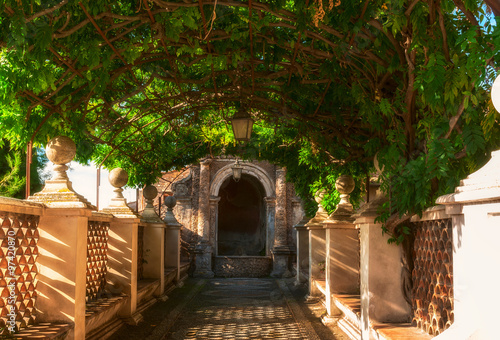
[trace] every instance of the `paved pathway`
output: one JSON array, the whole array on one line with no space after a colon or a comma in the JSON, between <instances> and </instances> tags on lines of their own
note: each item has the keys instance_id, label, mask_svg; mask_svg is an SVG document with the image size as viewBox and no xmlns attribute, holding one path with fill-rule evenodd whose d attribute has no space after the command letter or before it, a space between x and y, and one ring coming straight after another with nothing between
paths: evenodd
<instances>
[{"instance_id":1,"label":"paved pathway","mask_svg":"<svg viewBox=\"0 0 500 340\"><path fill-rule=\"evenodd\" d=\"M150 340L169 339L214 339L308 339L312 340L345 339L342 335L334 333L320 323L317 306L305 305L302 298L305 292L298 290L291 285L291 280L278 280L268 278L264 279L219 279L201 280L189 279L184 287L176 289L170 294L170 299L165 302L159 302L143 313L145 321L135 327L127 326L121 329L112 339L146 339Z\"/></svg>"}]
</instances>

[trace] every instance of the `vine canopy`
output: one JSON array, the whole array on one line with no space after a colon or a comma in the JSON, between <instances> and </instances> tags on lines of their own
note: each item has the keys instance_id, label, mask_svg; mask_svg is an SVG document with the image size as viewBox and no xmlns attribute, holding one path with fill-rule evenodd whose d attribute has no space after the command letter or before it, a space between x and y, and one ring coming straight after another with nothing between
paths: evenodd
<instances>
[{"instance_id":1,"label":"vine canopy","mask_svg":"<svg viewBox=\"0 0 500 340\"><path fill-rule=\"evenodd\" d=\"M497 1L453 0L354 0L247 0L132 0L76 1L4 0L0 5L0 122L4 136L12 145L23 149L30 139L40 146L57 134L67 134L77 142L79 159L85 161L92 159L110 166L118 162L136 170L135 184L151 181L160 171L187 164L208 153L231 152L232 137L226 132L228 119L243 105L257 121L256 137L246 150L261 149L265 144L276 145L275 152L263 152L270 161L325 169L334 174L347 170L360 179L373 170L371 166L375 153L383 167L383 189L396 197L392 209L400 213L420 211L438 195L450 190L459 178L485 161L488 151L499 146L497 113L492 107L488 92L496 72L500 35L491 12L498 7ZM287 156L277 151L283 146L292 146Z\"/></svg>"}]
</instances>

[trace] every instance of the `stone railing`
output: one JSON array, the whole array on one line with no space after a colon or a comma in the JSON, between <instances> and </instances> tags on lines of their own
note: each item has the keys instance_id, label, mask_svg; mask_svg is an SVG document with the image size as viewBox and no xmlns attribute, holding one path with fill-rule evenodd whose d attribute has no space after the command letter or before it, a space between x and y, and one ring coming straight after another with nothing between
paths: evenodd
<instances>
[{"instance_id":1,"label":"stone railing","mask_svg":"<svg viewBox=\"0 0 500 340\"><path fill-rule=\"evenodd\" d=\"M76 146L68 137L55 137L46 148L48 159L55 163L53 179L46 181L44 190L33 195L26 201L4 198L0 198L0 312L0 325L7 337L14 330L16 339L32 339L42 329L49 330L47 339L104 339L123 322L136 324L142 319L141 311L180 283L179 242L179 225L171 212L175 200L171 204L169 217L163 222L153 210L147 207L141 218L131 210L122 194L122 187L127 183L128 175L121 169L113 169L110 174L110 182L115 188L115 195L108 207L99 212L83 197L74 191L66 173L66 164L74 157ZM145 189L145 197L150 200L157 194ZM141 275L145 280L138 286L138 279Z\"/></svg>"},{"instance_id":2,"label":"stone railing","mask_svg":"<svg viewBox=\"0 0 500 340\"><path fill-rule=\"evenodd\" d=\"M38 226L40 216L44 210L42 204L30 203L19 200L3 198L0 197L0 241L1 245L0 252L0 303L0 329L5 330L3 333L11 332L22 329L34 324L36 320L37 281L37 260L39 255L38 244L39 235Z\"/></svg>"},{"instance_id":3,"label":"stone railing","mask_svg":"<svg viewBox=\"0 0 500 340\"><path fill-rule=\"evenodd\" d=\"M453 194L439 197L436 202L438 206L425 211L421 218L415 217L409 222L413 232L404 246L388 242L390 236L381 232L382 224L377 222L378 208L388 200L379 192L370 196L370 200L354 213L351 206L341 202L337 210L325 219L322 210L310 222L296 225L300 263L309 263L309 298L324 299L328 314L324 321L335 319L340 327L353 339L391 338L434 339L490 339L499 338L496 326L500 297L494 290L500 264L498 241L500 235L500 151L496 151L485 166L462 181ZM302 283L307 275L302 267L298 265L297 283ZM339 192L345 196L348 190L341 185ZM308 251L309 261L302 260ZM318 264L324 265L324 271L319 270ZM308 231L309 241L304 235Z\"/></svg>"}]
</instances>

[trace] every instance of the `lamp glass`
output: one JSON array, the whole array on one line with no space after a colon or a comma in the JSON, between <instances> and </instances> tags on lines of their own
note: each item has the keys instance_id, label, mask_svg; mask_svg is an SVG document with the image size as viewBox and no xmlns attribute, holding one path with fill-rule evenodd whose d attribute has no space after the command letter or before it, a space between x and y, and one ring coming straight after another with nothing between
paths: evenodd
<instances>
[{"instance_id":1,"label":"lamp glass","mask_svg":"<svg viewBox=\"0 0 500 340\"><path fill-rule=\"evenodd\" d=\"M242 167L237 160L236 162L232 167L233 179L237 182L241 179L242 171Z\"/></svg>"},{"instance_id":2,"label":"lamp glass","mask_svg":"<svg viewBox=\"0 0 500 340\"><path fill-rule=\"evenodd\" d=\"M254 121L248 113L241 107L231 120L232 127L235 140L240 141L249 141L251 136Z\"/></svg>"}]
</instances>

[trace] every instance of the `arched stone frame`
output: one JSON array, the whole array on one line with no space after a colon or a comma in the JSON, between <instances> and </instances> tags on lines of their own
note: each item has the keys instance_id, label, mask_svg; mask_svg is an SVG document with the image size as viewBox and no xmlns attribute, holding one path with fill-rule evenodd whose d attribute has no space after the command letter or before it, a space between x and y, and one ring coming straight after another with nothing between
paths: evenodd
<instances>
[{"instance_id":1,"label":"arched stone frame","mask_svg":"<svg viewBox=\"0 0 500 340\"><path fill-rule=\"evenodd\" d=\"M263 186L267 197L275 197L275 186L274 182L264 170L260 167L254 164L250 163L239 163L242 167L242 174L250 175L258 179ZM221 186L228 177L232 176L232 167L233 163L231 163L218 170L211 182L210 191L210 197L217 197Z\"/></svg>"},{"instance_id":2,"label":"arched stone frame","mask_svg":"<svg viewBox=\"0 0 500 340\"><path fill-rule=\"evenodd\" d=\"M275 197L275 186L274 182L262 168L252 163L239 163L242 167L242 174L251 176L257 179L263 186L265 193L264 201L267 215L266 222L267 243L266 246L266 255L270 256L272 247L274 243L274 210L276 198ZM212 246L214 250L214 255L218 254L217 247L217 227L218 215L219 191L222 185L227 178L232 177L232 167L233 163L231 163L218 170L211 182L210 191L210 235L216 236L211 239ZM272 218L268 216L272 214Z\"/></svg>"}]
</instances>

